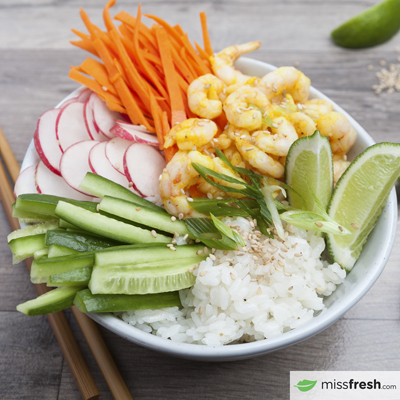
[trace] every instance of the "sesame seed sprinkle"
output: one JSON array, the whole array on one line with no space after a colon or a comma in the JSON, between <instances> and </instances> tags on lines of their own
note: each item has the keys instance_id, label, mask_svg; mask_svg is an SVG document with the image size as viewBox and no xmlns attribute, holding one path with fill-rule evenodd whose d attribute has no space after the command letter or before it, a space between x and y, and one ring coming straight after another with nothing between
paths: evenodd
<instances>
[{"instance_id":1,"label":"sesame seed sprinkle","mask_svg":"<svg viewBox=\"0 0 400 400\"><path fill-rule=\"evenodd\" d=\"M157 236L157 234L155 230L153 230L152 229L151 234L155 239Z\"/></svg>"},{"instance_id":2,"label":"sesame seed sprinkle","mask_svg":"<svg viewBox=\"0 0 400 400\"><path fill-rule=\"evenodd\" d=\"M171 216L171 220L172 222L176 221L176 217L175 216Z\"/></svg>"},{"instance_id":3,"label":"sesame seed sprinkle","mask_svg":"<svg viewBox=\"0 0 400 400\"><path fill-rule=\"evenodd\" d=\"M356 223L352 222L351 225L354 229L359 229L359 227Z\"/></svg>"}]
</instances>

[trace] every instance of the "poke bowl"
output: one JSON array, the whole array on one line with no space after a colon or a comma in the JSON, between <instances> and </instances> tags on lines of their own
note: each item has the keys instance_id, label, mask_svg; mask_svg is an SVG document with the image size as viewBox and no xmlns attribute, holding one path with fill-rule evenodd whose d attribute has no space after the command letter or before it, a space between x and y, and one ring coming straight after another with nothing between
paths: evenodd
<instances>
[{"instance_id":1,"label":"poke bowl","mask_svg":"<svg viewBox=\"0 0 400 400\"><path fill-rule=\"evenodd\" d=\"M327 328L341 317L359 301L369 290L377 280L386 264L393 246L397 223L397 204L395 191L393 188L376 226L370 235L356 264L345 280L332 294L324 299L325 309L304 325L275 337L247 343L233 343L221 346L209 346L197 344L180 343L151 334L130 325L117 316L111 313L88 313L92 319L104 327L125 339L141 346L173 356L186 359L206 361L231 361L245 359L263 355L293 345L309 338ZM374 144L373 140L363 128L349 115L341 108L315 88L311 88L309 98L329 100L333 105L333 110L343 114L347 117L357 134L357 141L347 156L352 160L366 148ZM236 68L249 75L256 76L262 76L276 69L272 65L247 58L242 58L235 63ZM29 166L36 164L39 159L32 141L25 156L21 170ZM79 88L63 100L60 104L77 95L83 88Z\"/></svg>"}]
</instances>

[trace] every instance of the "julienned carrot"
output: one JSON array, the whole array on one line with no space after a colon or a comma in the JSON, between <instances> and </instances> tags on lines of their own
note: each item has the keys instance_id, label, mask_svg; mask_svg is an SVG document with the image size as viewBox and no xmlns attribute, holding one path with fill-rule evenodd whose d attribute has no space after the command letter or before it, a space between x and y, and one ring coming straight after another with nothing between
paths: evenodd
<instances>
[{"instance_id":1,"label":"julienned carrot","mask_svg":"<svg viewBox=\"0 0 400 400\"><path fill-rule=\"evenodd\" d=\"M98 37L93 43L99 56L104 63L110 76L110 80L114 85L125 107L129 117L134 124L141 124L154 133L154 129L150 126L139 107L137 105L130 91L122 78L121 71L122 67L118 68L119 64L116 59L113 60L103 42Z\"/></svg>"},{"instance_id":2,"label":"julienned carrot","mask_svg":"<svg viewBox=\"0 0 400 400\"><path fill-rule=\"evenodd\" d=\"M199 53L199 54L203 61L204 63L205 61L206 65L210 67L210 63L208 54L202 49L198 43L194 42L196 48Z\"/></svg>"},{"instance_id":3,"label":"julienned carrot","mask_svg":"<svg viewBox=\"0 0 400 400\"><path fill-rule=\"evenodd\" d=\"M159 149L163 151L164 142L163 127L162 122L162 118L161 116L162 112L153 94L151 93L150 92L151 113L154 119L154 124L156 131L157 136L159 143Z\"/></svg>"},{"instance_id":4,"label":"julienned carrot","mask_svg":"<svg viewBox=\"0 0 400 400\"><path fill-rule=\"evenodd\" d=\"M156 36L160 52L161 60L164 68L165 78L171 105L171 124L173 127L176 123L180 123L186 120L186 114L184 110L184 105L179 86L178 75L175 69L171 54L168 36L164 28L159 28L156 32Z\"/></svg>"},{"instance_id":5,"label":"julienned carrot","mask_svg":"<svg viewBox=\"0 0 400 400\"><path fill-rule=\"evenodd\" d=\"M175 47L171 45L170 47L174 63L177 69L181 74L182 76L186 81L186 82L190 84L195 78L194 76L184 61L183 61Z\"/></svg>"},{"instance_id":6,"label":"julienned carrot","mask_svg":"<svg viewBox=\"0 0 400 400\"><path fill-rule=\"evenodd\" d=\"M175 29L180 36L184 35L185 33L179 24L178 24L174 26L173 25L173 29Z\"/></svg>"},{"instance_id":7,"label":"julienned carrot","mask_svg":"<svg viewBox=\"0 0 400 400\"><path fill-rule=\"evenodd\" d=\"M167 148L164 148L164 152L165 158L167 163L171 160L178 150L178 148L176 144L172 146ZM167 114L164 111L162 114L162 119L163 135L164 137L168 134L170 130L170 126L169 126Z\"/></svg>"},{"instance_id":8,"label":"julienned carrot","mask_svg":"<svg viewBox=\"0 0 400 400\"><path fill-rule=\"evenodd\" d=\"M166 22L160 18L156 16L147 14L143 15L151 19L152 19L165 28L165 29L168 33L170 35L180 44L183 45L183 40L182 42L181 37L176 30Z\"/></svg>"},{"instance_id":9,"label":"julienned carrot","mask_svg":"<svg viewBox=\"0 0 400 400\"><path fill-rule=\"evenodd\" d=\"M199 75L198 71L196 71L192 65L191 61L190 61L186 50L185 47L182 47L179 52L182 59L184 60L187 67L191 73L192 75L197 77L203 75L200 73Z\"/></svg>"},{"instance_id":10,"label":"julienned carrot","mask_svg":"<svg viewBox=\"0 0 400 400\"><path fill-rule=\"evenodd\" d=\"M116 0L109 0L106 4L103 11L103 19L107 29L109 32L113 30L115 27L112 21L111 17L109 13L109 9L115 5Z\"/></svg>"},{"instance_id":11,"label":"julienned carrot","mask_svg":"<svg viewBox=\"0 0 400 400\"><path fill-rule=\"evenodd\" d=\"M119 98L120 97L115 96L109 92L104 90L100 84L94 80L87 77L81 74L75 67L71 67L69 74L69 78L74 80L79 83L87 87L99 95L103 100L107 100L117 104L122 107L123 105Z\"/></svg>"},{"instance_id":12,"label":"julienned carrot","mask_svg":"<svg viewBox=\"0 0 400 400\"><path fill-rule=\"evenodd\" d=\"M90 41L86 40L81 40L79 41L70 41L71 44L84 50L96 56L97 56L96 50L95 50L93 45Z\"/></svg>"},{"instance_id":13,"label":"julienned carrot","mask_svg":"<svg viewBox=\"0 0 400 400\"><path fill-rule=\"evenodd\" d=\"M108 92L112 93L113 95L118 96L118 94L115 88L109 79L107 71L103 64L98 61L91 58L86 58L84 62L78 67L78 70L90 76L96 80L101 86L106 88Z\"/></svg>"},{"instance_id":14,"label":"julienned carrot","mask_svg":"<svg viewBox=\"0 0 400 400\"><path fill-rule=\"evenodd\" d=\"M187 36L188 35L185 35L181 37L181 38L184 44L184 45L194 62L193 65L198 65L201 70L203 75L204 74L211 73L211 71L202 61L200 57L196 52L192 46Z\"/></svg>"},{"instance_id":15,"label":"julienned carrot","mask_svg":"<svg viewBox=\"0 0 400 400\"><path fill-rule=\"evenodd\" d=\"M212 56L213 52L210 39L208 30L207 25L207 18L205 12L200 12L200 17L202 29L204 46L204 49L208 56Z\"/></svg>"}]
</instances>

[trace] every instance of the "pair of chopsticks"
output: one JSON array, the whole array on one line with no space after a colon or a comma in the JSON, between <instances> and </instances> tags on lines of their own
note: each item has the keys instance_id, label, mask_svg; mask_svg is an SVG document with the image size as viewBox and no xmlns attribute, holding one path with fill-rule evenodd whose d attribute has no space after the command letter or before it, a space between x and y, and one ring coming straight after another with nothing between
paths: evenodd
<instances>
[{"instance_id":1,"label":"pair of chopsticks","mask_svg":"<svg viewBox=\"0 0 400 400\"><path fill-rule=\"evenodd\" d=\"M99 398L100 394L81 352L75 338L63 312L62 311L46 315L48 319L82 397L86 400ZM131 395L99 331L95 322L88 317L73 306L72 310L75 317L114 398L120 400L133 400ZM12 230L20 229L19 221L12 216L12 205L15 201L14 195L3 165L0 159L0 197ZM0 129L0 152L11 179L15 183L20 171L20 167L1 128ZM42 295L51 289L44 284L35 285L38 295ZM26 266L29 272L32 264L32 259L25 260Z\"/></svg>"}]
</instances>

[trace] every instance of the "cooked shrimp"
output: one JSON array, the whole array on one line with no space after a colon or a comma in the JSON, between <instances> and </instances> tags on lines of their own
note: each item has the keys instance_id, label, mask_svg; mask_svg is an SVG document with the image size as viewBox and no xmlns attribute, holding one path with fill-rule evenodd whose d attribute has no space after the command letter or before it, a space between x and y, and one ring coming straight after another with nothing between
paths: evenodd
<instances>
[{"instance_id":1,"label":"cooked shrimp","mask_svg":"<svg viewBox=\"0 0 400 400\"><path fill-rule=\"evenodd\" d=\"M240 153L244 160L248 161L251 166L262 174L274 177L275 178L281 178L284 173L284 167L277 161L256 146L251 142L252 138L246 130L242 129L238 129L234 134L233 131L230 132L235 139L235 144L237 149Z\"/></svg>"},{"instance_id":2,"label":"cooked shrimp","mask_svg":"<svg viewBox=\"0 0 400 400\"><path fill-rule=\"evenodd\" d=\"M294 101L303 103L308 99L310 87L310 79L307 77L300 71L293 67L281 67L274 71L267 74L260 80L259 85L264 88L265 93L270 100L274 97L281 94L285 91L293 96Z\"/></svg>"},{"instance_id":3,"label":"cooked shrimp","mask_svg":"<svg viewBox=\"0 0 400 400\"><path fill-rule=\"evenodd\" d=\"M342 175L350 164L350 162L343 159L338 159L340 160L335 160L333 161L334 173L334 184L336 184Z\"/></svg>"},{"instance_id":4,"label":"cooked shrimp","mask_svg":"<svg viewBox=\"0 0 400 400\"><path fill-rule=\"evenodd\" d=\"M351 127L350 123L344 115L337 112L331 112L319 118L316 122L317 128L321 134L325 136L329 137L330 142L333 154L344 155L348 152L355 142L357 136L355 130Z\"/></svg>"},{"instance_id":5,"label":"cooked shrimp","mask_svg":"<svg viewBox=\"0 0 400 400\"><path fill-rule=\"evenodd\" d=\"M243 74L243 73L235 69L233 65L234 61L238 59L242 55L258 49L262 43L258 41L256 42L251 42L243 44L231 46L224 49L220 52L210 57L211 66L215 75L227 85L246 84L250 81L254 81L254 78Z\"/></svg>"},{"instance_id":6,"label":"cooked shrimp","mask_svg":"<svg viewBox=\"0 0 400 400\"><path fill-rule=\"evenodd\" d=\"M333 110L333 105L327 101L322 99L311 99L313 100L309 100L304 103L305 108L304 108L303 112L314 120L318 119L322 116L327 114Z\"/></svg>"},{"instance_id":7,"label":"cooked shrimp","mask_svg":"<svg viewBox=\"0 0 400 400\"><path fill-rule=\"evenodd\" d=\"M244 85L228 96L223 106L227 119L229 123L238 127L246 129L250 131L260 128L262 124L263 111L267 111L270 103L266 96L257 88L248 85ZM254 105L262 110L259 110L251 106Z\"/></svg>"},{"instance_id":8,"label":"cooked shrimp","mask_svg":"<svg viewBox=\"0 0 400 400\"><path fill-rule=\"evenodd\" d=\"M232 165L240 167L245 168L245 165L239 152L234 144L233 144L228 148L223 151L223 152L228 159L231 163Z\"/></svg>"},{"instance_id":9,"label":"cooked shrimp","mask_svg":"<svg viewBox=\"0 0 400 400\"><path fill-rule=\"evenodd\" d=\"M167 148L177 143L179 149L188 151L201 148L211 141L218 132L218 127L213 121L206 119L199 119L191 118L193 119L188 119L173 127L168 134L165 139L164 147Z\"/></svg>"},{"instance_id":10,"label":"cooked shrimp","mask_svg":"<svg viewBox=\"0 0 400 400\"><path fill-rule=\"evenodd\" d=\"M308 136L312 135L315 131L317 129L316 124L310 117L305 114L301 112L297 112L286 115L286 119L293 125L299 137L304 136Z\"/></svg>"},{"instance_id":11,"label":"cooked shrimp","mask_svg":"<svg viewBox=\"0 0 400 400\"><path fill-rule=\"evenodd\" d=\"M203 118L212 119L216 118L222 114L222 104L226 97L225 93L226 91L226 85L222 81L212 74L206 74L194 80L189 86L187 93L189 108L195 114Z\"/></svg>"},{"instance_id":12,"label":"cooked shrimp","mask_svg":"<svg viewBox=\"0 0 400 400\"><path fill-rule=\"evenodd\" d=\"M272 134L268 131L258 131L253 133L252 137L255 138L255 145L263 151L267 153L282 157L286 156L291 145L294 141L298 139L298 136L294 126L283 117L278 117L273 120Z\"/></svg>"},{"instance_id":13,"label":"cooked shrimp","mask_svg":"<svg viewBox=\"0 0 400 400\"><path fill-rule=\"evenodd\" d=\"M181 218L186 217L204 217L204 215L196 212L190 207L186 193L186 190L199 181L198 174L190 163L195 162L213 170L214 164L213 160L197 151L186 152L184 151L178 151L163 170L160 181L160 196L167 211L171 214Z\"/></svg>"}]
</instances>

